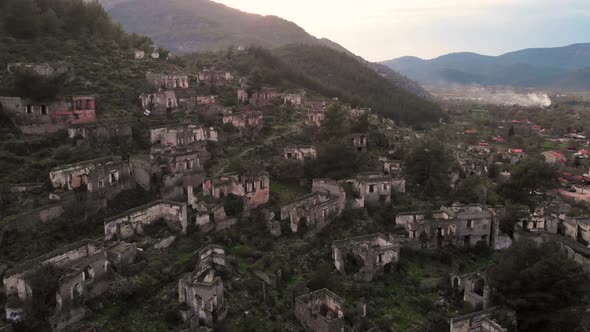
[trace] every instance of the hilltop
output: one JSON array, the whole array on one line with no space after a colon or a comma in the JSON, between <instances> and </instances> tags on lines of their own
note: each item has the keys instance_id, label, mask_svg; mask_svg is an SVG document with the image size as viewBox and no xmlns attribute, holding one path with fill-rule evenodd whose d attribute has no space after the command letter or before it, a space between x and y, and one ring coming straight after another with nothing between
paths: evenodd
<instances>
[{"instance_id":1,"label":"hilltop","mask_svg":"<svg viewBox=\"0 0 590 332\"><path fill-rule=\"evenodd\" d=\"M177 53L186 53L225 49L231 46L248 46L252 44L269 48L295 43L318 44L326 45L342 51L347 51L343 47L329 40L316 38L294 23L275 16L265 16L246 13L209 0L170 0L165 2L157 0L100 0L114 20L120 22L128 31L149 36L159 45Z\"/></svg>"},{"instance_id":2,"label":"hilltop","mask_svg":"<svg viewBox=\"0 0 590 332\"><path fill-rule=\"evenodd\" d=\"M235 47L261 46L267 48L275 48L293 44L325 46L354 57L352 52L335 42L325 38L316 38L294 23L275 16L265 16L247 13L209 0L171 0L167 1L149 0L100 0L113 18L129 31L148 36L158 45L180 54L196 52L215 51ZM359 61L373 69L399 87L424 98L431 98L428 92L411 80L382 65L365 61L362 57L357 57Z\"/></svg>"},{"instance_id":3,"label":"hilltop","mask_svg":"<svg viewBox=\"0 0 590 332\"><path fill-rule=\"evenodd\" d=\"M382 62L385 65L425 85L467 84L502 85L521 87L556 88L582 90L590 88L588 81L584 79L584 73L590 66L590 43L551 48L540 48L526 49L497 56L489 56L466 52L449 54L428 60L415 57L403 57Z\"/></svg>"}]
</instances>

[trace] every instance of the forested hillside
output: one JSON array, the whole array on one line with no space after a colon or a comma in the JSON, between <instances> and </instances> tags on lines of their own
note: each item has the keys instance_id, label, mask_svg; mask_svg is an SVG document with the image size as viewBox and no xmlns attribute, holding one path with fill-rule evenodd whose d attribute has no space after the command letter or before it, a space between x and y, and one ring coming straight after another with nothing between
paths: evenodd
<instances>
[{"instance_id":1,"label":"forested hillside","mask_svg":"<svg viewBox=\"0 0 590 332\"><path fill-rule=\"evenodd\" d=\"M124 116L135 106L138 93L144 89L145 71L152 70L177 68L176 64L163 60L153 60L137 61L133 60L133 49L138 48L146 48L152 43L149 38L127 33L117 24L113 23L99 3L63 0L8 0L1 3L0 14L0 65L4 70L9 62L53 62L62 61L73 65L75 73L73 81L63 82L63 85L55 87L62 94L91 94L96 97L99 116ZM12 77L1 69L0 94L12 94Z\"/></svg>"},{"instance_id":2,"label":"forested hillside","mask_svg":"<svg viewBox=\"0 0 590 332\"><path fill-rule=\"evenodd\" d=\"M326 46L353 56L353 53L333 41L323 38L316 38L294 23L275 16L263 16L243 12L209 0L100 0L115 20L119 22L129 31L149 36L158 44L176 53L183 53L213 51L241 46L247 47L252 45L273 48L293 44L305 44ZM432 97L423 88L413 81L380 64L370 63L359 57L360 61L384 76L398 87L425 98Z\"/></svg>"},{"instance_id":3,"label":"forested hillside","mask_svg":"<svg viewBox=\"0 0 590 332\"><path fill-rule=\"evenodd\" d=\"M293 43L322 43L324 42L308 34L305 30L293 23L275 16L264 16L246 13L209 0L131 0L117 3L107 0L100 1L109 7L109 12L114 19L122 24L129 31L143 34L151 37L157 44L179 53L196 52L224 49L232 45L237 46L241 45L246 46L253 44L265 47L273 47Z\"/></svg>"},{"instance_id":4,"label":"forested hillside","mask_svg":"<svg viewBox=\"0 0 590 332\"><path fill-rule=\"evenodd\" d=\"M419 125L425 122L436 122L441 116L440 108L435 104L419 97L395 85L389 80L368 67L361 64L354 58L326 47L311 45L290 45L277 49L274 54L293 67L296 72L301 72L318 82L326 89L335 91L334 95L351 103L369 106L377 113L411 125Z\"/></svg>"}]
</instances>

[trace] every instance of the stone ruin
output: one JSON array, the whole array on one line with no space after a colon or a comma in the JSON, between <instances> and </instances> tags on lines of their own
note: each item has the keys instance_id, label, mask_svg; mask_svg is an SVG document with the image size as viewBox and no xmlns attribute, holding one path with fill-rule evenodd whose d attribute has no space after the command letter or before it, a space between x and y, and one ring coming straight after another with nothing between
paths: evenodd
<instances>
[{"instance_id":1,"label":"stone ruin","mask_svg":"<svg viewBox=\"0 0 590 332\"><path fill-rule=\"evenodd\" d=\"M176 230L185 234L188 226L187 205L184 203L162 200L158 200L142 206L140 206L105 220L104 226L105 232L105 240L108 241L114 239L129 239L135 236L139 236L143 235L143 230L145 226L152 225L161 220L164 220L172 230Z\"/></svg>"},{"instance_id":2,"label":"stone ruin","mask_svg":"<svg viewBox=\"0 0 590 332\"><path fill-rule=\"evenodd\" d=\"M495 248L500 236L498 223L499 221L494 210L478 204L465 205L459 204L455 204L450 207L442 207L440 210L428 212L417 212L401 213L396 216L396 224L405 227L410 239L420 241L425 247L441 247L447 245L453 244L457 246L474 246L480 241L487 245Z\"/></svg>"},{"instance_id":3,"label":"stone ruin","mask_svg":"<svg viewBox=\"0 0 590 332\"><path fill-rule=\"evenodd\" d=\"M211 156L207 150L207 144L218 140L218 132L211 128L207 129L193 125L179 125L175 126L150 128L150 142L152 146L149 154L140 154L132 156L130 160L136 182L147 190L158 188L165 199L182 200L186 199L185 192L188 186L200 186L205 176L204 166Z\"/></svg>"},{"instance_id":4,"label":"stone ruin","mask_svg":"<svg viewBox=\"0 0 590 332\"><path fill-rule=\"evenodd\" d=\"M352 146L354 147L355 151L362 152L367 152L367 134L352 134Z\"/></svg>"},{"instance_id":5,"label":"stone ruin","mask_svg":"<svg viewBox=\"0 0 590 332\"><path fill-rule=\"evenodd\" d=\"M260 90L254 91L250 94L248 100L250 105L257 107L262 107L271 105L278 100L281 96L281 95L276 88L263 87Z\"/></svg>"},{"instance_id":6,"label":"stone ruin","mask_svg":"<svg viewBox=\"0 0 590 332\"><path fill-rule=\"evenodd\" d=\"M343 240L335 241L332 246L334 262L337 270L345 275L349 275L358 280L367 281L371 281L377 276L387 272L392 272L400 257L400 244L391 238L380 234L371 234L373 235L360 236Z\"/></svg>"},{"instance_id":7,"label":"stone ruin","mask_svg":"<svg viewBox=\"0 0 590 332\"><path fill-rule=\"evenodd\" d=\"M160 74L148 72L146 75L146 79L148 83L152 85L156 89L185 89L189 88L189 84L188 75L184 74Z\"/></svg>"},{"instance_id":8,"label":"stone ruin","mask_svg":"<svg viewBox=\"0 0 590 332\"><path fill-rule=\"evenodd\" d=\"M72 64L64 62L46 63L28 63L19 62L15 63L7 63L7 72L12 74L16 73L20 71L31 71L41 76L48 77L62 75L67 75L68 80L74 78L74 67Z\"/></svg>"},{"instance_id":9,"label":"stone ruin","mask_svg":"<svg viewBox=\"0 0 590 332\"><path fill-rule=\"evenodd\" d=\"M451 274L450 279L452 288L463 292L463 300L476 308L486 309L490 306L492 291L489 285L487 277L484 272L474 272L462 275Z\"/></svg>"},{"instance_id":10,"label":"stone ruin","mask_svg":"<svg viewBox=\"0 0 590 332\"><path fill-rule=\"evenodd\" d=\"M310 109L309 108L308 113L307 125L312 126L310 127L320 128L322 123L325 119L325 110L323 109Z\"/></svg>"},{"instance_id":11,"label":"stone ruin","mask_svg":"<svg viewBox=\"0 0 590 332\"><path fill-rule=\"evenodd\" d=\"M572 239L582 242L585 242L586 244L590 243L590 219L584 218L566 218L562 224L564 234Z\"/></svg>"},{"instance_id":12,"label":"stone ruin","mask_svg":"<svg viewBox=\"0 0 590 332\"><path fill-rule=\"evenodd\" d=\"M392 181L391 177L379 172L372 172L370 173L364 173L357 175L355 179L352 180L355 202L358 207L364 207L367 205L383 205L391 203Z\"/></svg>"},{"instance_id":13,"label":"stone ruin","mask_svg":"<svg viewBox=\"0 0 590 332\"><path fill-rule=\"evenodd\" d=\"M306 330L316 332L331 332L352 331L345 320L343 308L345 300L327 289L322 289L311 293L300 296L295 299L295 315L297 319Z\"/></svg>"},{"instance_id":14,"label":"stone ruin","mask_svg":"<svg viewBox=\"0 0 590 332\"><path fill-rule=\"evenodd\" d=\"M238 132L238 137L257 137L261 133L264 124L263 120L263 116L262 112L254 111L244 111L246 112L224 114L223 119L223 125L230 125L236 128Z\"/></svg>"},{"instance_id":15,"label":"stone ruin","mask_svg":"<svg viewBox=\"0 0 590 332\"><path fill-rule=\"evenodd\" d=\"M103 294L108 290L112 272L110 258L121 257L116 263L119 269L123 269L135 261L136 248L132 245L121 243L106 249L100 241L84 240L46 254L24 263L6 273L3 280L6 295L13 300L6 307L6 317L9 322L22 322L27 320L27 312L33 309L34 296L41 290L37 287L50 287L55 280L55 289L44 289L43 292L55 292L56 306L53 314L49 317L45 317L50 324L52 331L63 331L66 327L83 319L87 312L84 303ZM119 250L123 247L128 248L123 252Z\"/></svg>"},{"instance_id":16,"label":"stone ruin","mask_svg":"<svg viewBox=\"0 0 590 332\"><path fill-rule=\"evenodd\" d=\"M128 124L110 121L100 123L72 125L68 128L68 139L87 142L91 144L109 144L113 142L117 142L120 144L126 144L132 142L132 127Z\"/></svg>"},{"instance_id":17,"label":"stone ruin","mask_svg":"<svg viewBox=\"0 0 590 332\"><path fill-rule=\"evenodd\" d=\"M40 102L29 99L17 97L0 97L0 107L11 119L14 124L25 134L38 135L42 135L53 134L60 130L66 129L71 125L88 124L96 122L95 105L95 101L93 96L72 96L64 98L58 98L49 102Z\"/></svg>"},{"instance_id":18,"label":"stone ruin","mask_svg":"<svg viewBox=\"0 0 590 332\"><path fill-rule=\"evenodd\" d=\"M285 159L290 160L296 160L300 161L311 160L316 159L317 153L315 146L295 146L293 147L287 147L283 149L283 155Z\"/></svg>"},{"instance_id":19,"label":"stone ruin","mask_svg":"<svg viewBox=\"0 0 590 332\"><path fill-rule=\"evenodd\" d=\"M155 92L149 93L144 93L139 96L140 101L145 115L155 114L160 115L176 111L179 107L179 103L175 91L171 90L160 90Z\"/></svg>"},{"instance_id":20,"label":"stone ruin","mask_svg":"<svg viewBox=\"0 0 590 332\"><path fill-rule=\"evenodd\" d=\"M179 301L182 305L186 305L186 309L180 311L184 320L190 324L191 328L196 328L202 325L212 327L214 323L224 319L227 313L228 308L224 297L224 286L223 281L217 272L226 267L225 255L225 251L223 247L216 245L210 245L201 249L197 253L198 260L195 271L184 276L179 280L178 285Z\"/></svg>"},{"instance_id":21,"label":"stone ruin","mask_svg":"<svg viewBox=\"0 0 590 332\"><path fill-rule=\"evenodd\" d=\"M129 163L116 156L109 156L58 167L52 169L49 175L53 188L57 190L68 191L76 190L81 188L90 193L104 193L108 196L111 197L122 191L133 188L134 184Z\"/></svg>"},{"instance_id":22,"label":"stone ruin","mask_svg":"<svg viewBox=\"0 0 590 332\"><path fill-rule=\"evenodd\" d=\"M282 94L283 102L283 104L289 104L295 106L301 106L305 105L306 98L306 94L303 90L303 92L297 93Z\"/></svg>"},{"instance_id":23,"label":"stone ruin","mask_svg":"<svg viewBox=\"0 0 590 332\"><path fill-rule=\"evenodd\" d=\"M203 70L197 73L197 82L200 84L204 84L212 86L223 86L231 84L234 78L231 72L225 71L216 70L213 68L203 68Z\"/></svg>"},{"instance_id":24,"label":"stone ruin","mask_svg":"<svg viewBox=\"0 0 590 332\"><path fill-rule=\"evenodd\" d=\"M515 313L511 311L501 310L496 307L452 318L450 321L450 332L508 332L508 328L501 325L494 319L494 315L498 312L507 311L507 317L512 320L512 324L515 325Z\"/></svg>"},{"instance_id":25,"label":"stone ruin","mask_svg":"<svg viewBox=\"0 0 590 332\"><path fill-rule=\"evenodd\" d=\"M289 220L291 231L297 233L302 226L313 232L319 231L329 224L332 218L341 214L344 209L346 198L346 193L337 181L326 179L314 179L312 187L312 193L305 196L291 203L281 207L280 214L281 220Z\"/></svg>"},{"instance_id":26,"label":"stone ruin","mask_svg":"<svg viewBox=\"0 0 590 332\"><path fill-rule=\"evenodd\" d=\"M217 199L222 199L231 194L240 197L244 200L244 210L248 211L256 208L269 202L270 194L270 185L269 174L266 172L259 172L261 173L250 175L243 175L239 176L232 173L213 178L206 179L202 184L204 196L211 196Z\"/></svg>"}]
</instances>

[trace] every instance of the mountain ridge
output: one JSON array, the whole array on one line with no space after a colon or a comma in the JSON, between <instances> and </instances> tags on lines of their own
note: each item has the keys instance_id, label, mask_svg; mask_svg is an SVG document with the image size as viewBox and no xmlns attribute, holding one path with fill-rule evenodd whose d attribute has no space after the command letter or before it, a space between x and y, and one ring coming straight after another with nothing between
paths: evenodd
<instances>
[{"instance_id":1,"label":"mountain ridge","mask_svg":"<svg viewBox=\"0 0 590 332\"><path fill-rule=\"evenodd\" d=\"M157 0L98 0L108 11L112 18L120 23L128 31L148 36L158 45L177 53L207 52L233 47L255 45L267 48L274 48L294 44L303 44L322 45L353 56L391 81L397 86L423 98L431 98L431 95L418 84L388 68L364 60L337 43L326 38L316 38L295 23L273 15L264 15L247 13L210 0L169 0L164 2Z\"/></svg>"},{"instance_id":2,"label":"mountain ridge","mask_svg":"<svg viewBox=\"0 0 590 332\"><path fill-rule=\"evenodd\" d=\"M490 85L508 85L522 87L588 89L590 85L586 84L586 80L574 80L568 81L568 77L580 76L590 65L590 43L579 43L561 47L541 48L531 48L509 52L496 56L492 56L469 52L458 52L446 54L432 59L423 59L418 57L406 56L380 62L383 64L424 85L473 84Z\"/></svg>"}]
</instances>

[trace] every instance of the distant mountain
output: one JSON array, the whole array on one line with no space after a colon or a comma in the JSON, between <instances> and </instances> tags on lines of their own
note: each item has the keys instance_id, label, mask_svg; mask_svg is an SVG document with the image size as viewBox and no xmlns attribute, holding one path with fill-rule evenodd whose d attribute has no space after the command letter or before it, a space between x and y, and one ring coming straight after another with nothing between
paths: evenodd
<instances>
[{"instance_id":1,"label":"distant mountain","mask_svg":"<svg viewBox=\"0 0 590 332\"><path fill-rule=\"evenodd\" d=\"M452 53L430 60L426 60L415 57L403 57L381 63L424 85L431 85L436 86L452 84L466 85L470 84L493 85L502 85L520 87L556 88L571 89L590 89L590 80L585 78L590 69L590 43L576 44L564 47L527 49L508 53L498 56L487 56L474 53Z\"/></svg>"},{"instance_id":2,"label":"distant mountain","mask_svg":"<svg viewBox=\"0 0 590 332\"><path fill-rule=\"evenodd\" d=\"M98 0L106 8L113 19L121 23L126 30L148 36L159 46L164 47L176 53L200 52L223 49L230 47L255 45L270 48L293 44L303 44L322 45L350 55L354 54L335 42L325 38L319 39L309 34L305 30L294 23L275 16L264 16L243 12L209 0ZM365 63L399 87L425 98L432 97L420 85L384 66L370 63L359 57L358 59Z\"/></svg>"}]
</instances>

